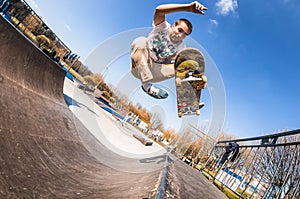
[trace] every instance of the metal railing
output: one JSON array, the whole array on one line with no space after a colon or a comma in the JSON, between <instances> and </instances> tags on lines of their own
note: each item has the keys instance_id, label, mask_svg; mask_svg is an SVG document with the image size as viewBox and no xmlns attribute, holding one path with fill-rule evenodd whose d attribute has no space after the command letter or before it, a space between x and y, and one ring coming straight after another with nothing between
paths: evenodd
<instances>
[{"instance_id":1,"label":"metal railing","mask_svg":"<svg viewBox=\"0 0 300 199\"><path fill-rule=\"evenodd\" d=\"M10 0L5 0L1 6L0 4L0 9L1 15L9 21L27 37L31 41L53 60L62 66L65 64L72 66L79 57L79 56L71 51L48 26L44 23L40 16L29 6L25 0L16 1Z\"/></svg>"},{"instance_id":2,"label":"metal railing","mask_svg":"<svg viewBox=\"0 0 300 199\"><path fill-rule=\"evenodd\" d=\"M300 198L300 129L297 130L279 133L272 135L241 139L218 141L212 149L205 163L200 163L202 172L212 181L218 186L222 188L226 188L240 198L266 198L270 199L287 198Z\"/></svg>"}]
</instances>

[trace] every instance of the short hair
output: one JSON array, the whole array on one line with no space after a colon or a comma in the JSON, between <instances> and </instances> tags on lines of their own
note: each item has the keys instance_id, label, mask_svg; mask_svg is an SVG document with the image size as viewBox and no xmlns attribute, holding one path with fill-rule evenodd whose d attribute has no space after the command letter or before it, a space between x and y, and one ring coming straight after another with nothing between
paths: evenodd
<instances>
[{"instance_id":1,"label":"short hair","mask_svg":"<svg viewBox=\"0 0 300 199\"><path fill-rule=\"evenodd\" d=\"M179 22L184 22L187 26L189 29L189 33L186 35L190 35L191 34L193 29L192 24L190 21L184 18L182 18L178 19L175 23L175 25L178 25Z\"/></svg>"}]
</instances>

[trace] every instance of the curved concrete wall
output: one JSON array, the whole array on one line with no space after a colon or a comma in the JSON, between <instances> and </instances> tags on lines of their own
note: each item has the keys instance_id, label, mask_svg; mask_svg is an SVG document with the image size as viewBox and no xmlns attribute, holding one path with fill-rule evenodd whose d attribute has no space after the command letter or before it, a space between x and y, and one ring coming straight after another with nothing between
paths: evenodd
<instances>
[{"instance_id":1,"label":"curved concrete wall","mask_svg":"<svg viewBox=\"0 0 300 199\"><path fill-rule=\"evenodd\" d=\"M1 25L0 32L0 69L1 75L7 77L26 88L33 90L41 94L61 100L63 99L63 84L65 72L61 69L53 62L46 56L42 54L40 50L32 45L33 44L22 35L12 26L3 18L1 16L0 21Z\"/></svg>"},{"instance_id":2,"label":"curved concrete wall","mask_svg":"<svg viewBox=\"0 0 300 199\"><path fill-rule=\"evenodd\" d=\"M119 172L100 163L86 150L78 133L85 134L87 139L95 140L81 123L76 120L64 101L63 89L65 72L60 68L21 34L0 15L0 148L0 198L121 198L130 198L147 196L149 190L153 189L158 178L159 172L153 172L147 175ZM148 187L142 190L138 187Z\"/></svg>"}]
</instances>

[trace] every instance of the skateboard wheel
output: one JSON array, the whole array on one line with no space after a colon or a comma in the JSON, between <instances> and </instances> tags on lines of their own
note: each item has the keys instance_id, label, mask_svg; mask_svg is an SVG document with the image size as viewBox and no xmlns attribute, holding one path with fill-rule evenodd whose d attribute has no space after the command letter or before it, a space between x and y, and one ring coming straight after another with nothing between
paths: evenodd
<instances>
[{"instance_id":1,"label":"skateboard wheel","mask_svg":"<svg viewBox=\"0 0 300 199\"><path fill-rule=\"evenodd\" d=\"M207 77L206 76L202 74L200 78L201 78L203 82L207 82Z\"/></svg>"},{"instance_id":2,"label":"skateboard wheel","mask_svg":"<svg viewBox=\"0 0 300 199\"><path fill-rule=\"evenodd\" d=\"M178 117L181 118L182 116L182 112L178 112Z\"/></svg>"},{"instance_id":3,"label":"skateboard wheel","mask_svg":"<svg viewBox=\"0 0 300 199\"><path fill-rule=\"evenodd\" d=\"M196 115L199 116L200 114L200 110L196 110Z\"/></svg>"},{"instance_id":4,"label":"skateboard wheel","mask_svg":"<svg viewBox=\"0 0 300 199\"><path fill-rule=\"evenodd\" d=\"M207 84L207 77L205 75L201 75L202 82L205 83L203 85L203 89L206 88Z\"/></svg>"},{"instance_id":5,"label":"skateboard wheel","mask_svg":"<svg viewBox=\"0 0 300 199\"><path fill-rule=\"evenodd\" d=\"M176 86L180 86L181 84L181 79L180 78L176 78Z\"/></svg>"}]
</instances>

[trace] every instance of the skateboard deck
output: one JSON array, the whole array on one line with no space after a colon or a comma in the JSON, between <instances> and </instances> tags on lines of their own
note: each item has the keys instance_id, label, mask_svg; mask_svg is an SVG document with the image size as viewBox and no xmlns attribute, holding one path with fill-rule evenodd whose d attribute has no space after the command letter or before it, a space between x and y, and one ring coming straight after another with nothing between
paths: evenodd
<instances>
[{"instance_id":1,"label":"skateboard deck","mask_svg":"<svg viewBox=\"0 0 300 199\"><path fill-rule=\"evenodd\" d=\"M194 48L186 48L178 53L176 57L174 65L175 71L176 90L177 100L178 116L181 117L184 115L200 115L200 109L199 105L201 93L201 89L199 88L203 82L205 67L204 57L200 51Z\"/></svg>"}]
</instances>

